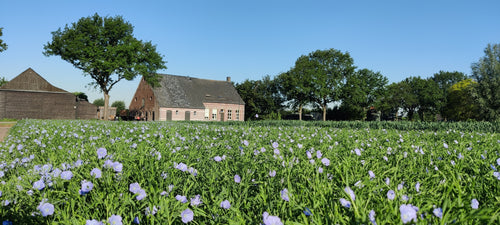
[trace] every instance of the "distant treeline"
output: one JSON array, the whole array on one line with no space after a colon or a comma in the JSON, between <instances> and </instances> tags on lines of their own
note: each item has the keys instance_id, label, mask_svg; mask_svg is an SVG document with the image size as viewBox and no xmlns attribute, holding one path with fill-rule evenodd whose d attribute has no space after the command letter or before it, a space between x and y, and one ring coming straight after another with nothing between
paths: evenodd
<instances>
[{"instance_id":1,"label":"distant treeline","mask_svg":"<svg viewBox=\"0 0 500 225\"><path fill-rule=\"evenodd\" d=\"M388 79L379 72L375 72L368 69L357 69L349 53L333 49L319 50L299 57L291 69L272 78L268 75L259 80L248 80L234 85L245 102L245 120L262 120L268 119L277 120L289 118L303 120L314 118L318 120L383 120L438 121L500 121L500 44L489 45L484 49L486 55L471 65L472 75L467 75L461 72L440 71L428 78L422 78L418 76L411 76L399 82L388 84Z\"/></svg>"}]
</instances>

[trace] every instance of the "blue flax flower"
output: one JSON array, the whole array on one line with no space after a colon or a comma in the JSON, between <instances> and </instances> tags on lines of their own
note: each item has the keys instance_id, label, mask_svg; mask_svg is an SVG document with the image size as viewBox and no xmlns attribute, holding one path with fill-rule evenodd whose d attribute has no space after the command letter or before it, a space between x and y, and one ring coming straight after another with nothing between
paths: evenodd
<instances>
[{"instance_id":1,"label":"blue flax flower","mask_svg":"<svg viewBox=\"0 0 500 225\"><path fill-rule=\"evenodd\" d=\"M286 188L284 189L281 191L280 190L281 197L282 199L288 202L289 200L289 193L287 189Z\"/></svg>"},{"instance_id":2,"label":"blue flax flower","mask_svg":"<svg viewBox=\"0 0 500 225\"><path fill-rule=\"evenodd\" d=\"M372 209L369 213L369 219L372 224L377 225L375 218L375 211L373 210Z\"/></svg>"},{"instance_id":3,"label":"blue flax flower","mask_svg":"<svg viewBox=\"0 0 500 225\"><path fill-rule=\"evenodd\" d=\"M330 160L328 158L324 158L320 161L324 164L323 165L328 167L330 164Z\"/></svg>"},{"instance_id":4,"label":"blue flax flower","mask_svg":"<svg viewBox=\"0 0 500 225\"><path fill-rule=\"evenodd\" d=\"M241 182L241 178L237 173L234 177L234 181L237 183L240 183Z\"/></svg>"},{"instance_id":5,"label":"blue flax flower","mask_svg":"<svg viewBox=\"0 0 500 225\"><path fill-rule=\"evenodd\" d=\"M86 221L85 225L103 225L103 223L97 220L93 219L91 220L86 220Z\"/></svg>"},{"instance_id":6,"label":"blue flax flower","mask_svg":"<svg viewBox=\"0 0 500 225\"><path fill-rule=\"evenodd\" d=\"M129 191L135 194L137 194L141 189L140 185L138 184L140 183L133 183L129 185Z\"/></svg>"},{"instance_id":7,"label":"blue flax flower","mask_svg":"<svg viewBox=\"0 0 500 225\"><path fill-rule=\"evenodd\" d=\"M442 217L443 213L442 208L436 208L433 210L433 214L437 217L441 219L442 219Z\"/></svg>"},{"instance_id":8,"label":"blue flax flower","mask_svg":"<svg viewBox=\"0 0 500 225\"><path fill-rule=\"evenodd\" d=\"M220 207L224 209L229 209L230 207L231 206L229 201L227 200L225 200L221 202Z\"/></svg>"},{"instance_id":9,"label":"blue flax flower","mask_svg":"<svg viewBox=\"0 0 500 225\"><path fill-rule=\"evenodd\" d=\"M98 148L97 151L97 158L99 159L103 159L108 154L105 148Z\"/></svg>"},{"instance_id":10,"label":"blue flax flower","mask_svg":"<svg viewBox=\"0 0 500 225\"><path fill-rule=\"evenodd\" d=\"M136 200L140 200L139 201L145 198L147 195L144 189L140 189L137 194L139 195L136 196Z\"/></svg>"},{"instance_id":11,"label":"blue flax flower","mask_svg":"<svg viewBox=\"0 0 500 225\"><path fill-rule=\"evenodd\" d=\"M404 204L400 206L401 219L404 224L405 222L405 224L412 221L417 222L417 213L416 215L417 209L416 211L415 207L410 204L406 205L407 204Z\"/></svg>"},{"instance_id":12,"label":"blue flax flower","mask_svg":"<svg viewBox=\"0 0 500 225\"><path fill-rule=\"evenodd\" d=\"M53 205L49 203L46 202L44 203L39 206L39 210L40 210L43 217L50 216L48 215L53 215L54 211L54 205Z\"/></svg>"},{"instance_id":13,"label":"blue flax flower","mask_svg":"<svg viewBox=\"0 0 500 225\"><path fill-rule=\"evenodd\" d=\"M370 179L374 179L375 177L375 176L374 172L370 170L368 173L369 173L369 175Z\"/></svg>"},{"instance_id":14,"label":"blue flax flower","mask_svg":"<svg viewBox=\"0 0 500 225\"><path fill-rule=\"evenodd\" d=\"M89 181L84 180L81 184L81 188L79 192L82 195L84 195L90 192L93 188L93 183Z\"/></svg>"},{"instance_id":15,"label":"blue flax flower","mask_svg":"<svg viewBox=\"0 0 500 225\"><path fill-rule=\"evenodd\" d=\"M306 216L311 216L312 214L312 213L309 208L306 207L304 211L303 211Z\"/></svg>"},{"instance_id":16,"label":"blue flax flower","mask_svg":"<svg viewBox=\"0 0 500 225\"><path fill-rule=\"evenodd\" d=\"M193 211L188 208L188 209L185 210L181 212L181 219L183 223L187 223L193 220L194 215Z\"/></svg>"},{"instance_id":17,"label":"blue flax flower","mask_svg":"<svg viewBox=\"0 0 500 225\"><path fill-rule=\"evenodd\" d=\"M44 181L41 179L33 183L33 188L39 190L43 190L45 187Z\"/></svg>"},{"instance_id":18,"label":"blue flax flower","mask_svg":"<svg viewBox=\"0 0 500 225\"><path fill-rule=\"evenodd\" d=\"M137 217L135 217L133 221L134 224L140 224L139 218Z\"/></svg>"},{"instance_id":19,"label":"blue flax flower","mask_svg":"<svg viewBox=\"0 0 500 225\"><path fill-rule=\"evenodd\" d=\"M347 208L350 208L351 206L351 205L350 201L345 200L347 199L342 198L338 199L340 200L341 205Z\"/></svg>"},{"instance_id":20,"label":"blue flax flower","mask_svg":"<svg viewBox=\"0 0 500 225\"><path fill-rule=\"evenodd\" d=\"M280 218L277 216L270 216L269 213L265 212L263 214L263 219L264 225L283 225Z\"/></svg>"},{"instance_id":21,"label":"blue flax flower","mask_svg":"<svg viewBox=\"0 0 500 225\"><path fill-rule=\"evenodd\" d=\"M60 175L62 179L67 180L71 180L72 176L73 178L73 173L70 171L63 171Z\"/></svg>"},{"instance_id":22,"label":"blue flax flower","mask_svg":"<svg viewBox=\"0 0 500 225\"><path fill-rule=\"evenodd\" d=\"M178 195L175 196L176 200L180 201L182 203L187 203L188 201L186 196Z\"/></svg>"},{"instance_id":23,"label":"blue flax flower","mask_svg":"<svg viewBox=\"0 0 500 225\"><path fill-rule=\"evenodd\" d=\"M344 191L349 195L352 201L355 201L355 195L353 191L350 187L345 187Z\"/></svg>"},{"instance_id":24,"label":"blue flax flower","mask_svg":"<svg viewBox=\"0 0 500 225\"><path fill-rule=\"evenodd\" d=\"M472 199L471 204L472 209L478 209L479 205L479 203L477 199Z\"/></svg>"},{"instance_id":25,"label":"blue flax flower","mask_svg":"<svg viewBox=\"0 0 500 225\"><path fill-rule=\"evenodd\" d=\"M197 195L193 198L191 198L191 206L197 206L201 204L202 203L201 198L201 196L199 195Z\"/></svg>"},{"instance_id":26,"label":"blue flax flower","mask_svg":"<svg viewBox=\"0 0 500 225\"><path fill-rule=\"evenodd\" d=\"M123 225L122 221L122 217L118 215L112 215L112 216L108 218L108 222L112 225Z\"/></svg>"},{"instance_id":27,"label":"blue flax flower","mask_svg":"<svg viewBox=\"0 0 500 225\"><path fill-rule=\"evenodd\" d=\"M101 178L102 176L102 172L101 170L97 168L93 168L90 173L90 175L96 178Z\"/></svg>"},{"instance_id":28,"label":"blue flax flower","mask_svg":"<svg viewBox=\"0 0 500 225\"><path fill-rule=\"evenodd\" d=\"M394 200L395 196L395 192L393 190L389 190L387 193L387 198L390 200Z\"/></svg>"}]
</instances>

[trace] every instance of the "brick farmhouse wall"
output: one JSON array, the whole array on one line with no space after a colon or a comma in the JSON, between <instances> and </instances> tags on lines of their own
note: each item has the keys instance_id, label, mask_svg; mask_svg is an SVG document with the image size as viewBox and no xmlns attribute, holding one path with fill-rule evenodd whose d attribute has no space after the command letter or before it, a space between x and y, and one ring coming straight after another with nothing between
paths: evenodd
<instances>
[{"instance_id":1,"label":"brick farmhouse wall","mask_svg":"<svg viewBox=\"0 0 500 225\"><path fill-rule=\"evenodd\" d=\"M150 86L146 84L146 82L142 79L129 106L130 113L135 116L139 116L145 120L151 121L154 120L158 120L159 109L157 106L156 100L153 92Z\"/></svg>"},{"instance_id":2,"label":"brick farmhouse wall","mask_svg":"<svg viewBox=\"0 0 500 225\"><path fill-rule=\"evenodd\" d=\"M239 109L239 117L238 121L244 121L244 105L233 104L213 103L204 103L206 109L175 108L160 108L160 112L158 120L163 121L169 120L167 117L167 112L169 111L172 113L171 120L178 121L182 120L186 120L186 112L189 112L189 120L194 121L237 121L237 117L236 113ZM230 119L228 113L230 109L231 113L231 117ZM208 110L208 115L206 118L206 110ZM215 118L211 115L215 112Z\"/></svg>"},{"instance_id":3,"label":"brick farmhouse wall","mask_svg":"<svg viewBox=\"0 0 500 225\"><path fill-rule=\"evenodd\" d=\"M80 118L85 119L96 118L95 113L97 109L92 107L93 105L82 104L81 107L77 107L74 94L61 92L45 92L10 90L0 90L0 118L25 119L23 118L42 119L75 119ZM93 116L89 116L86 112L94 110ZM77 115L77 108L80 113Z\"/></svg>"}]
</instances>

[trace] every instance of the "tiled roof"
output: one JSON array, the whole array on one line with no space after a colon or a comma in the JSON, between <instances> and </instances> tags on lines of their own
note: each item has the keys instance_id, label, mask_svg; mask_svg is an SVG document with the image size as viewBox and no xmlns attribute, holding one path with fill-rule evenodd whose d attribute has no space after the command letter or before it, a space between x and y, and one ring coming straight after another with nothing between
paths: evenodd
<instances>
[{"instance_id":1,"label":"tiled roof","mask_svg":"<svg viewBox=\"0 0 500 225\"><path fill-rule=\"evenodd\" d=\"M160 83L161 86L152 89L160 107L191 108L204 108L203 103L216 103L239 104L245 104L231 82L225 81L220 81L194 78L190 77L164 74L158 74L161 76Z\"/></svg>"},{"instance_id":2,"label":"tiled roof","mask_svg":"<svg viewBox=\"0 0 500 225\"><path fill-rule=\"evenodd\" d=\"M0 89L18 90L29 91L35 91L58 92L62 92L67 93L67 91L56 87L52 85L32 69L29 68L14 78L9 82L1 86Z\"/></svg>"}]
</instances>

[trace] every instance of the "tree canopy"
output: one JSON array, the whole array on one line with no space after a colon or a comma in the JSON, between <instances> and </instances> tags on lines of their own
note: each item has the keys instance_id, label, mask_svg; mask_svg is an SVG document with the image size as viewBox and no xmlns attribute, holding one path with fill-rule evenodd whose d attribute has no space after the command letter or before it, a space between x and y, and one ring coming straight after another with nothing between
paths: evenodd
<instances>
[{"instance_id":1,"label":"tree canopy","mask_svg":"<svg viewBox=\"0 0 500 225\"><path fill-rule=\"evenodd\" d=\"M88 97L85 93L81 92L74 92L73 94L81 100L88 101Z\"/></svg>"},{"instance_id":2,"label":"tree canopy","mask_svg":"<svg viewBox=\"0 0 500 225\"><path fill-rule=\"evenodd\" d=\"M104 104L104 100L103 98L99 98L99 99L94 100L92 104L96 105L97 106L104 106L105 102Z\"/></svg>"},{"instance_id":3,"label":"tree canopy","mask_svg":"<svg viewBox=\"0 0 500 225\"><path fill-rule=\"evenodd\" d=\"M7 50L8 47L6 43L5 44L1 38L0 41L0 52ZM2 30L4 29L0 27L0 37L3 35Z\"/></svg>"},{"instance_id":4,"label":"tree canopy","mask_svg":"<svg viewBox=\"0 0 500 225\"><path fill-rule=\"evenodd\" d=\"M500 120L500 48L500 44L488 44L484 51L485 55L477 62L472 64L472 78L478 83L474 85L473 96L479 106L480 119L493 121L496 120Z\"/></svg>"},{"instance_id":5,"label":"tree canopy","mask_svg":"<svg viewBox=\"0 0 500 225\"><path fill-rule=\"evenodd\" d=\"M327 104L341 100L342 87L346 84L346 80L354 74L355 67L353 61L353 60L348 52L342 53L341 51L334 49L329 49L327 50L318 50L309 54L307 57L300 57L304 60L298 60L295 65L296 68L301 68L311 76L312 88L311 100L323 111L323 120L326 121L326 116Z\"/></svg>"},{"instance_id":6,"label":"tree canopy","mask_svg":"<svg viewBox=\"0 0 500 225\"><path fill-rule=\"evenodd\" d=\"M259 119L279 119L278 113L282 110L284 100L279 93L277 84L275 80L271 79L269 75L264 76L262 80L248 80L248 79L241 83L235 85L235 87L245 103L245 121L256 117L257 114Z\"/></svg>"},{"instance_id":7,"label":"tree canopy","mask_svg":"<svg viewBox=\"0 0 500 225\"><path fill-rule=\"evenodd\" d=\"M448 99L449 89L450 91L451 86L463 80L467 79L467 75L461 72L454 71L454 72L443 71L439 71L439 72L434 74L430 79L432 79L437 85L439 89L438 95L439 94L438 98L436 102L436 109L442 116L446 116L446 111L445 113L446 107L450 105L447 103Z\"/></svg>"},{"instance_id":8,"label":"tree canopy","mask_svg":"<svg viewBox=\"0 0 500 225\"><path fill-rule=\"evenodd\" d=\"M304 106L311 102L311 96L312 88L311 77L308 73L301 69L293 68L288 71L280 74L276 79L279 84L278 88L280 92L284 97L288 105L292 108L298 108L299 120L302 120L302 110Z\"/></svg>"},{"instance_id":9,"label":"tree canopy","mask_svg":"<svg viewBox=\"0 0 500 225\"><path fill-rule=\"evenodd\" d=\"M96 13L95 15L81 18L78 22L66 25L64 29L59 28L58 30L52 33L52 41L44 45L44 55L49 56L55 55L70 63L75 67L83 71L85 75L89 75L93 80L90 84L104 93L104 108L105 106L104 118L108 118L109 92L115 84L122 80L133 80L137 75L142 75L147 82L153 86L157 86L159 77L155 71L162 69L166 69L165 63L160 54L156 52L156 46L149 42L144 42L133 37L133 26L124 20L121 16L111 17L101 17Z\"/></svg>"},{"instance_id":10,"label":"tree canopy","mask_svg":"<svg viewBox=\"0 0 500 225\"><path fill-rule=\"evenodd\" d=\"M357 70L352 76L348 76L346 83L342 88L342 106L351 112L351 119L357 120L366 118L366 113L370 106L375 106L376 103L381 101L381 99L385 93L385 87L389 80L379 72L374 72L368 69Z\"/></svg>"},{"instance_id":11,"label":"tree canopy","mask_svg":"<svg viewBox=\"0 0 500 225\"><path fill-rule=\"evenodd\" d=\"M465 79L451 86L448 91L447 102L445 109L445 116L449 119L455 121L465 121L471 119L478 119L479 111L479 107L470 94L473 90L474 86L478 83L471 79Z\"/></svg>"},{"instance_id":12,"label":"tree canopy","mask_svg":"<svg viewBox=\"0 0 500 225\"><path fill-rule=\"evenodd\" d=\"M126 109L126 107L124 101L114 101L111 105L111 107L116 107L116 115L118 116L122 110Z\"/></svg>"}]
</instances>

